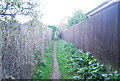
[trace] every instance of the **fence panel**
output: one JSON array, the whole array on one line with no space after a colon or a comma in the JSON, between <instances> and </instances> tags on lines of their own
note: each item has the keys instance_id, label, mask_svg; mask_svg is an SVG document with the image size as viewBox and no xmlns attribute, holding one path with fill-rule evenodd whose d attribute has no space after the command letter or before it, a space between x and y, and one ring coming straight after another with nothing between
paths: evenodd
<instances>
[{"instance_id":1,"label":"fence panel","mask_svg":"<svg viewBox=\"0 0 120 81\"><path fill-rule=\"evenodd\" d=\"M120 61L119 63L120 57L120 48L119 50L120 44L119 46L120 41L118 44L119 39L118 34L119 34L118 30L120 26L120 2L102 11L83 22L76 25L66 30L61 33L61 38L76 45L80 50L88 51L92 53L95 57L96 58L101 62L106 65L111 66L109 65L113 66L118 69L119 66L120 68Z\"/></svg>"}]
</instances>

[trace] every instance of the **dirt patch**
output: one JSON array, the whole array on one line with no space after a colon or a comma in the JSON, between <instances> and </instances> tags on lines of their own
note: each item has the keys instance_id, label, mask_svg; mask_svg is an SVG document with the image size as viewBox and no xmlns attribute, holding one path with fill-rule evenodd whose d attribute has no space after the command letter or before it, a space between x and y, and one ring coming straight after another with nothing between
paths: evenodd
<instances>
[{"instance_id":1,"label":"dirt patch","mask_svg":"<svg viewBox=\"0 0 120 81\"><path fill-rule=\"evenodd\" d=\"M53 49L54 53L53 57L54 63L54 67L51 79L60 79L61 75L59 71L59 67L56 56L56 47L57 45L55 40L54 45L54 51Z\"/></svg>"}]
</instances>

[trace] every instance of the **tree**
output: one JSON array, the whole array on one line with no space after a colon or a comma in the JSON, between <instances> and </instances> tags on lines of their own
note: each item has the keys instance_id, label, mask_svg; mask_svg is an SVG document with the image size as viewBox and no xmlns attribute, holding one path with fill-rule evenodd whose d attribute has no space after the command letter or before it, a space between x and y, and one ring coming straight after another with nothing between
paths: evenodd
<instances>
[{"instance_id":1,"label":"tree","mask_svg":"<svg viewBox=\"0 0 120 81\"><path fill-rule=\"evenodd\" d=\"M32 17L33 16L38 16L38 11L40 15L41 14L42 16L42 12L38 10L36 10L36 6L37 7L41 4L39 4L36 2L21 0L2 0L4 1L0 3L0 17L4 19L5 18L10 18L8 19L14 18L18 15L24 15L27 16L25 15L30 16Z\"/></svg>"},{"instance_id":2,"label":"tree","mask_svg":"<svg viewBox=\"0 0 120 81\"><path fill-rule=\"evenodd\" d=\"M86 20L87 17L86 16L81 10L78 10L73 13L72 18L71 16L68 20L67 27L70 27L83 21Z\"/></svg>"}]
</instances>

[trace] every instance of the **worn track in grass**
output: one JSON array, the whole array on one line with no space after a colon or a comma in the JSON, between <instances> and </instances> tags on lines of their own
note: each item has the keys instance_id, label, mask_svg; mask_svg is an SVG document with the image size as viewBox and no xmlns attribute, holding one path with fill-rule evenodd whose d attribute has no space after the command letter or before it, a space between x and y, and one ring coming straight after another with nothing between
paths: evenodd
<instances>
[{"instance_id":1,"label":"worn track in grass","mask_svg":"<svg viewBox=\"0 0 120 81\"><path fill-rule=\"evenodd\" d=\"M53 51L54 55L53 53L54 66L52 75L51 79L60 79L61 75L59 69L59 67L56 56L56 49L57 45L55 40L54 45L54 50Z\"/></svg>"}]
</instances>

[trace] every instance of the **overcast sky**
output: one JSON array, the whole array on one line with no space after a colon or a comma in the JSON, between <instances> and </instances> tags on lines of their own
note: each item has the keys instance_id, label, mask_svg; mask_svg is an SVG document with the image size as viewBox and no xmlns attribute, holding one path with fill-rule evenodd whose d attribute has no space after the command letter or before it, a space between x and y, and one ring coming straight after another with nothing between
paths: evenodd
<instances>
[{"instance_id":1,"label":"overcast sky","mask_svg":"<svg viewBox=\"0 0 120 81\"><path fill-rule=\"evenodd\" d=\"M38 9L42 10L43 14L42 19L41 19L44 24L47 25L53 25L57 26L60 22L62 20L67 16L70 16L73 12L74 11L77 9L80 9L86 13L93 9L99 5L103 2L107 1L105 0L29 0L31 1L40 2L42 3L42 7L38 8ZM26 16L25 17L19 16L17 16L18 21L21 21L19 22L24 23L30 20L30 18Z\"/></svg>"},{"instance_id":2,"label":"overcast sky","mask_svg":"<svg viewBox=\"0 0 120 81\"><path fill-rule=\"evenodd\" d=\"M42 0L43 4L45 4L43 11L43 15L42 20L44 24L49 25L55 25L57 26L62 19L66 16L67 16L71 15L74 10L76 9L80 9L84 11L85 12L87 12L93 9L100 4L105 1L107 0Z\"/></svg>"}]
</instances>

